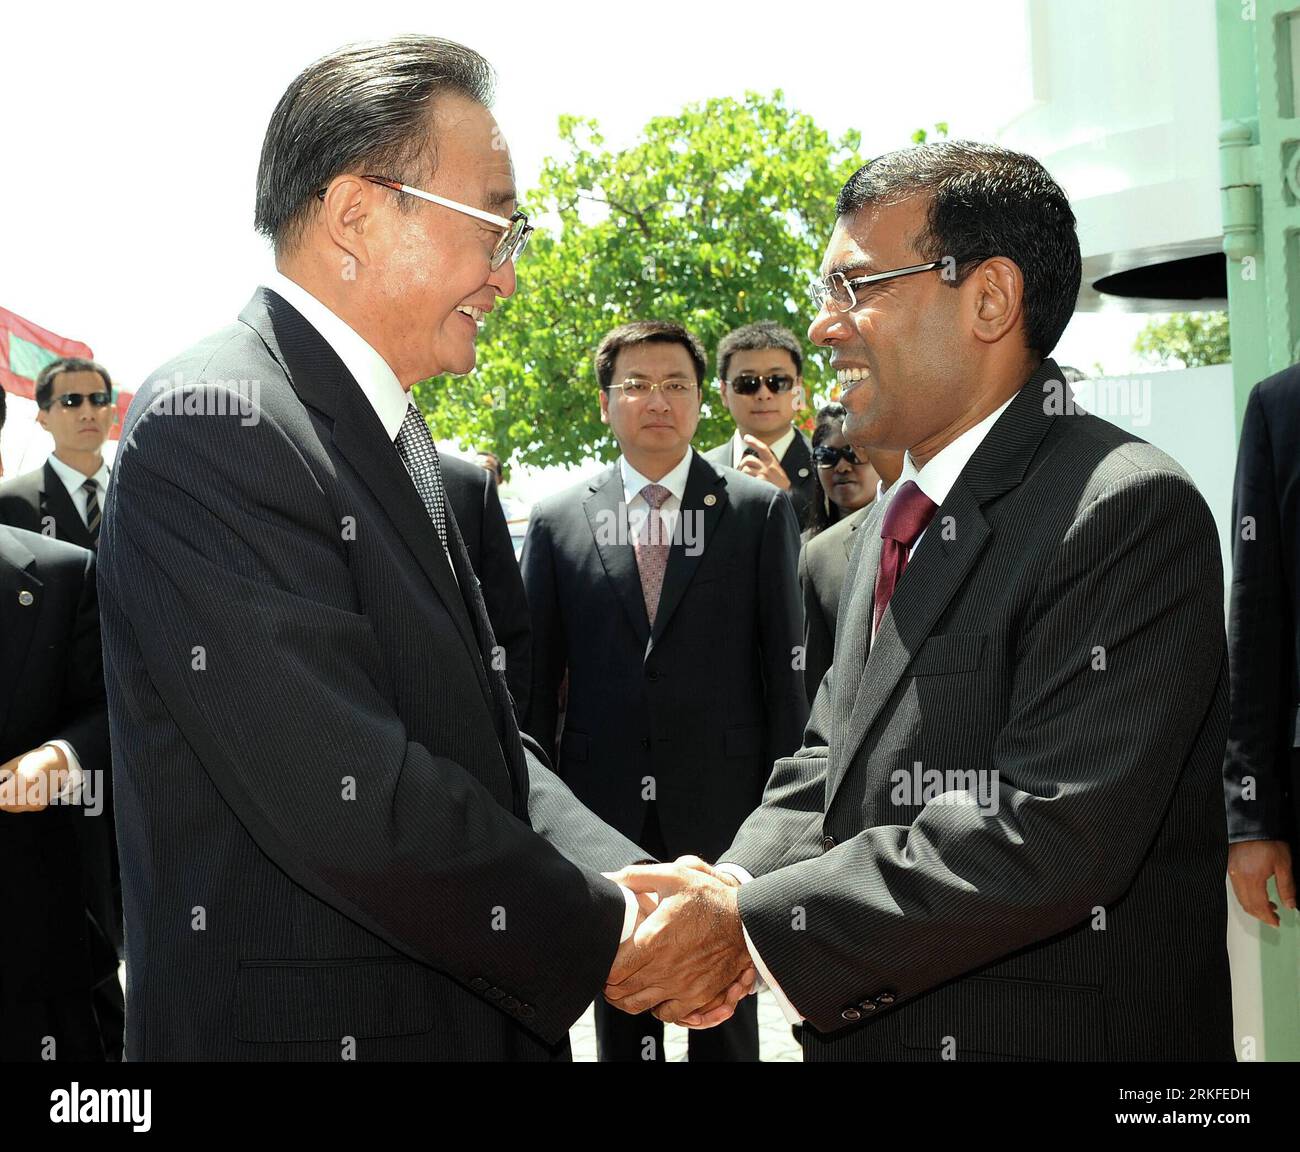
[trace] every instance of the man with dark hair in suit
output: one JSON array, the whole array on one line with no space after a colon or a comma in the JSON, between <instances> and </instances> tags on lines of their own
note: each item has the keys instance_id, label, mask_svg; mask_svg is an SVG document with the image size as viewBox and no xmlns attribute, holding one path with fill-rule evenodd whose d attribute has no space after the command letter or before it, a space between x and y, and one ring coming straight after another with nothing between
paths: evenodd
<instances>
[{"instance_id":1,"label":"man with dark hair in suit","mask_svg":"<svg viewBox=\"0 0 1300 1152\"><path fill-rule=\"evenodd\" d=\"M753 964L793 1020L802 1020L806 1060L1232 1060L1233 1048L1224 875L1227 853L1220 784L1228 706L1222 575L1215 523L1203 499L1177 463L1128 432L1074 409L1050 353L1070 320L1082 274L1074 216L1064 192L1035 159L991 145L945 141L882 156L859 170L841 190L809 337L831 351L851 440L908 452L895 491L862 528L845 576L836 658L818 693L800 752L776 763L762 802L712 870L689 861L621 874L626 884L660 894L607 994L626 1007L700 1025L727 1015L718 993Z\"/></svg>"},{"instance_id":2,"label":"man with dark hair in suit","mask_svg":"<svg viewBox=\"0 0 1300 1152\"><path fill-rule=\"evenodd\" d=\"M454 514L472 567L479 581L484 603L497 645L491 659L504 674L519 717L526 715L531 676L531 650L529 613L521 575L498 492L496 477L478 464L449 456L440 459L448 502Z\"/></svg>"},{"instance_id":3,"label":"man with dark hair in suit","mask_svg":"<svg viewBox=\"0 0 1300 1152\"><path fill-rule=\"evenodd\" d=\"M493 72L477 52L436 37L409 36L343 48L311 64L291 83L270 119L259 163L255 221L275 247L276 270L234 323L164 365L130 408L106 506L100 576L127 928L129 1059L344 1060L567 1060L567 1033L597 992L640 914L635 896L600 874L647 855L580 805L519 731L477 580L449 505L436 445L408 391L418 379L473 370L479 325L516 287L514 264L531 230L517 204L511 155L489 110Z\"/></svg>"},{"instance_id":4,"label":"man with dark hair in suit","mask_svg":"<svg viewBox=\"0 0 1300 1152\"><path fill-rule=\"evenodd\" d=\"M739 327L725 335L719 343L716 358L721 398L736 424L734 436L704 453L705 458L716 465L732 467L773 484L789 494L800 529L807 527L812 506L821 489L812 462L810 441L792 422L803 404L802 351L798 338L784 326L768 320Z\"/></svg>"},{"instance_id":5,"label":"man with dark hair in suit","mask_svg":"<svg viewBox=\"0 0 1300 1152\"><path fill-rule=\"evenodd\" d=\"M53 437L55 447L42 468L0 484L0 522L61 539L84 548L97 549L104 493L110 473L101 451L115 420L111 378L101 364L80 358L59 358L42 367L34 384L38 423Z\"/></svg>"},{"instance_id":6,"label":"man with dark hair in suit","mask_svg":"<svg viewBox=\"0 0 1300 1152\"><path fill-rule=\"evenodd\" d=\"M1267 885L1274 878L1279 903L1294 911L1297 905L1293 866L1300 823L1300 582L1297 566L1300 561L1300 368L1292 367L1257 384L1248 398L1241 431L1233 506L1234 546L1229 623L1231 702L1224 776L1229 841L1228 872L1238 901L1246 912L1273 927L1279 926L1278 908L1270 898Z\"/></svg>"},{"instance_id":7,"label":"man with dark hair in suit","mask_svg":"<svg viewBox=\"0 0 1300 1152\"><path fill-rule=\"evenodd\" d=\"M601 817L662 859L692 852L715 860L760 798L771 761L797 748L807 712L796 654L800 639L796 568L798 533L789 500L780 490L705 460L689 448L699 417L705 361L699 342L680 325L658 321L627 324L606 335L595 355L601 417L619 443L621 458L598 475L539 503L533 510L522 560L534 635L534 679L527 730L547 747L558 741L557 769L579 798ZM597 1002L597 1042L600 1060L663 1060L662 1024L650 1017L631 1018ZM747 1000L735 1019L714 1032L692 1033L688 1046L691 1061L758 1059L756 1002ZM558 691L567 672L568 694L563 729L557 736Z\"/></svg>"},{"instance_id":8,"label":"man with dark hair in suit","mask_svg":"<svg viewBox=\"0 0 1300 1152\"><path fill-rule=\"evenodd\" d=\"M0 873L0 919L5 943L0 952L0 1061L119 1059L121 1050L121 995L111 929L88 881L109 876L109 859L90 855L107 849L111 839L93 830L109 818L103 786L108 770L108 732L97 615L94 553L36 532L0 525ZM4 393L0 389L0 429L7 414Z\"/></svg>"}]
</instances>

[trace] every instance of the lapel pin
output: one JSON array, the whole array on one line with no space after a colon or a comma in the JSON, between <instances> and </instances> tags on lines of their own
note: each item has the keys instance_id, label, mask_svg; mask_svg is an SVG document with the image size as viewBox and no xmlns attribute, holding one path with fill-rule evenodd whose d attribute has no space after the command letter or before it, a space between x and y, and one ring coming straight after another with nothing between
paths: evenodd
<instances>
[{"instance_id":1,"label":"lapel pin","mask_svg":"<svg viewBox=\"0 0 1300 1152\"><path fill-rule=\"evenodd\" d=\"M17 597L21 606L29 606L33 604L35 599L32 593L28 590L22 590Z\"/></svg>"},{"instance_id":2,"label":"lapel pin","mask_svg":"<svg viewBox=\"0 0 1300 1152\"><path fill-rule=\"evenodd\" d=\"M712 494L708 494L704 496L703 502L706 506L711 507L715 505L717 501L716 495Z\"/></svg>"},{"instance_id":3,"label":"lapel pin","mask_svg":"<svg viewBox=\"0 0 1300 1152\"><path fill-rule=\"evenodd\" d=\"M798 475L802 478L806 478L809 474L809 469L805 467L799 469Z\"/></svg>"}]
</instances>

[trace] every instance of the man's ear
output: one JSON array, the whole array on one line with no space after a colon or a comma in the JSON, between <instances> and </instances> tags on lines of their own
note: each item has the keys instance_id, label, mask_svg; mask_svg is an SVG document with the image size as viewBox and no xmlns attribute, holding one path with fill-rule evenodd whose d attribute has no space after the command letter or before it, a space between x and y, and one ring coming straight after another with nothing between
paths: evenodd
<instances>
[{"instance_id":1,"label":"man's ear","mask_svg":"<svg viewBox=\"0 0 1300 1152\"><path fill-rule=\"evenodd\" d=\"M37 423L48 432L47 415L47 410L43 408L38 408L36 415Z\"/></svg>"},{"instance_id":2,"label":"man's ear","mask_svg":"<svg viewBox=\"0 0 1300 1152\"><path fill-rule=\"evenodd\" d=\"M371 262L370 249L367 239L367 226L372 224L373 212L384 190L379 186L351 175L336 177L327 188L321 211L323 223L331 240L358 264L364 266Z\"/></svg>"},{"instance_id":3,"label":"man's ear","mask_svg":"<svg viewBox=\"0 0 1300 1152\"><path fill-rule=\"evenodd\" d=\"M601 423L607 425L610 423L608 411L609 401L609 395L607 389L601 389L599 395L599 399L601 418Z\"/></svg>"},{"instance_id":4,"label":"man's ear","mask_svg":"<svg viewBox=\"0 0 1300 1152\"><path fill-rule=\"evenodd\" d=\"M969 287L974 311L971 329L974 337L991 345L1006 337L1018 324L1023 314L1024 281L1022 272L1014 262L1003 257L994 257L981 264L971 275L965 287Z\"/></svg>"},{"instance_id":5,"label":"man's ear","mask_svg":"<svg viewBox=\"0 0 1300 1152\"><path fill-rule=\"evenodd\" d=\"M797 411L802 409L805 403L803 380L802 375L797 375L792 390L793 407Z\"/></svg>"}]
</instances>

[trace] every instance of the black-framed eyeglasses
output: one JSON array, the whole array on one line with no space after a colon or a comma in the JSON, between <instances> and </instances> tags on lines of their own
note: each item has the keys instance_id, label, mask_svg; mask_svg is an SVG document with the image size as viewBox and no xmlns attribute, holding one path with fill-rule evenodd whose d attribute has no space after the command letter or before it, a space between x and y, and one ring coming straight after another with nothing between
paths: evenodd
<instances>
[{"instance_id":1,"label":"black-framed eyeglasses","mask_svg":"<svg viewBox=\"0 0 1300 1152\"><path fill-rule=\"evenodd\" d=\"M740 395L752 395L757 393L764 384L774 393L783 393L788 391L795 385L795 378L787 374L779 373L764 376L752 373L739 373L728 382L728 387Z\"/></svg>"},{"instance_id":2,"label":"black-framed eyeglasses","mask_svg":"<svg viewBox=\"0 0 1300 1152\"><path fill-rule=\"evenodd\" d=\"M669 399L682 399L694 394L698 386L695 381L684 378L670 378L657 382L637 377L630 377L621 382L611 382L610 389L619 389L626 399L639 399L646 398L657 391Z\"/></svg>"},{"instance_id":3,"label":"black-framed eyeglasses","mask_svg":"<svg viewBox=\"0 0 1300 1152\"><path fill-rule=\"evenodd\" d=\"M80 408L84 400L89 401L91 406L97 408L106 407L112 403L112 393L105 391L100 391L95 393L85 394L74 392L65 393L55 397L42 406L46 410L55 406L72 409Z\"/></svg>"},{"instance_id":4,"label":"black-framed eyeglasses","mask_svg":"<svg viewBox=\"0 0 1300 1152\"><path fill-rule=\"evenodd\" d=\"M855 290L870 284L947 267L953 262L947 260L938 260L849 279L843 272L835 272L824 278L814 278L808 286L808 293L813 306L819 312L828 304L834 310L842 312L852 311L859 303Z\"/></svg>"},{"instance_id":5,"label":"black-framed eyeglasses","mask_svg":"<svg viewBox=\"0 0 1300 1152\"><path fill-rule=\"evenodd\" d=\"M364 179L380 185L451 209L502 228L502 235L493 251L490 261L490 267L494 272L510 260L517 260L527 246L528 240L536 228L529 224L527 215L519 209L507 218L431 193L407 185L392 179L366 173ZM315 195L323 201L327 189L319 189Z\"/></svg>"},{"instance_id":6,"label":"black-framed eyeglasses","mask_svg":"<svg viewBox=\"0 0 1300 1152\"><path fill-rule=\"evenodd\" d=\"M858 458L852 446L848 445L838 447L827 445L820 445L813 450L813 457L817 466L821 468L833 468L837 466L840 460L844 460L855 466L865 463Z\"/></svg>"}]
</instances>

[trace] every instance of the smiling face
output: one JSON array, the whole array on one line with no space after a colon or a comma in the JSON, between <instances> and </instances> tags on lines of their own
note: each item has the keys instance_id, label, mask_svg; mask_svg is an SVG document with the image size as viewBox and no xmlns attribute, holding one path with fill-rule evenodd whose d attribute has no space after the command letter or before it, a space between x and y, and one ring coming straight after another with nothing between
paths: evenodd
<instances>
[{"instance_id":1,"label":"smiling face","mask_svg":"<svg viewBox=\"0 0 1300 1152\"><path fill-rule=\"evenodd\" d=\"M600 393L601 421L610 426L624 454L638 471L654 479L676 465L688 448L700 418L701 395L698 387L684 397L669 399L660 388L645 397L627 397L621 388L612 387ZM678 343L655 342L622 347L615 358L611 380L616 385L629 378L640 378L658 383L673 378L699 382L693 360L685 347Z\"/></svg>"},{"instance_id":2,"label":"smiling face","mask_svg":"<svg viewBox=\"0 0 1300 1152\"><path fill-rule=\"evenodd\" d=\"M51 386L54 402L50 408L38 410L37 421L54 439L56 453L63 459L70 453L99 453L112 427L116 409L111 403L104 407L93 407L85 397L109 391L103 379L96 371L67 371L54 376ZM74 393L82 394L83 398L79 407L71 408L63 407L58 398Z\"/></svg>"},{"instance_id":3,"label":"smiling face","mask_svg":"<svg viewBox=\"0 0 1300 1152\"><path fill-rule=\"evenodd\" d=\"M730 380L746 374L763 377L782 375L790 377L796 383L788 392L774 392L764 383L756 393L745 395L735 392L726 380L720 381L721 398L741 433L753 435L766 441L779 438L789 427L797 410L802 406L802 382L789 351L781 348L735 351L729 359L727 373Z\"/></svg>"},{"instance_id":4,"label":"smiling face","mask_svg":"<svg viewBox=\"0 0 1300 1152\"><path fill-rule=\"evenodd\" d=\"M839 400L847 411L843 431L854 444L910 450L944 433L971 405L970 387L964 379L969 347L962 318L969 313L973 277L956 287L942 279L941 269L892 279L857 289L858 306L850 312L836 312L825 304L809 328L809 338L817 345L831 349L831 365L840 387ZM926 228L927 196L919 195L881 208L869 205L855 215L837 221L823 261L821 275L839 271L851 278L928 262L929 258L918 253L913 240Z\"/></svg>"}]
</instances>

